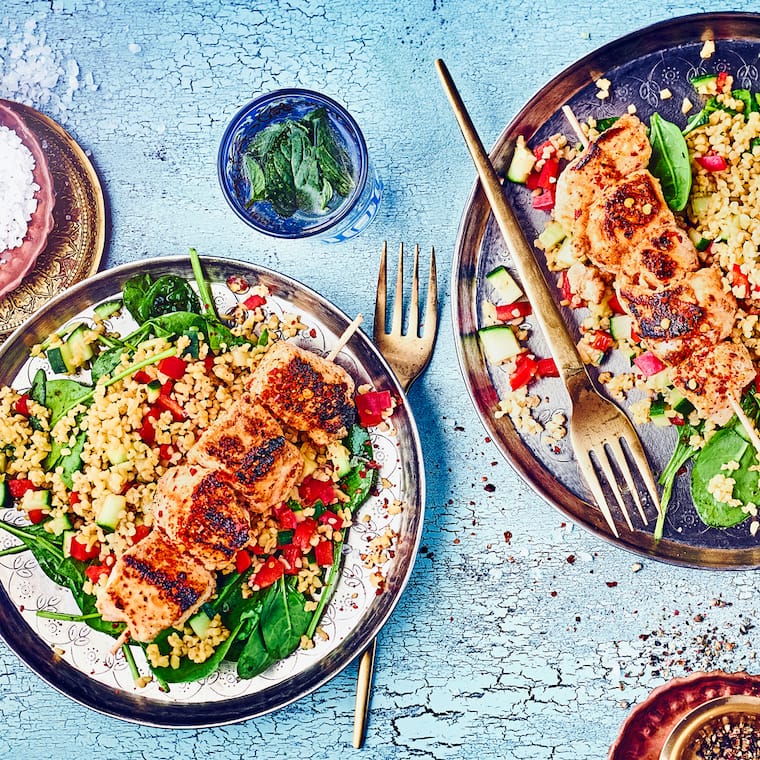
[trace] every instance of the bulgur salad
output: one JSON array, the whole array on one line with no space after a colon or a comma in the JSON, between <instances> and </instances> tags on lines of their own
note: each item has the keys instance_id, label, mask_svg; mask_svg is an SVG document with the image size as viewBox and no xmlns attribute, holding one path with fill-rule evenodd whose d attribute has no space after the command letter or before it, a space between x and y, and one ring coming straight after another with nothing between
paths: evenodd
<instances>
[{"instance_id":1,"label":"bulgur salad","mask_svg":"<svg viewBox=\"0 0 760 760\"><path fill-rule=\"evenodd\" d=\"M545 225L534 243L556 276L561 305L578 310L579 352L611 397L625 402L634 423L676 429L672 459L659 474L666 508L677 476L691 459L690 494L700 520L708 527L726 528L745 522L752 537L760 530L758 457L751 427L760 419L760 398L755 380L760 354L760 92L735 85L731 73L722 69L692 77L693 93L681 103L682 118L678 125L653 112L645 124L632 105L625 112L575 125L582 133L557 133L533 146L518 137L506 180L525 185L534 209L547 213ZM535 354L530 345L530 306L507 266L500 264L486 272L478 333L487 360L508 375L508 390L500 395L496 416L508 415L517 429L553 447L564 438L566 421L563 410L547 411L533 388L539 378L558 376L552 358ZM636 178L645 181L653 175L652 203L643 203L643 214L657 229L657 262L651 273L634 257L633 226L629 224L614 246L598 238L612 235L617 220L638 209ZM614 130L627 130L625 152L635 162L592 189L604 199L596 202L571 174L600 154ZM663 292L671 299L678 266L684 270L682 292L709 273L710 306L689 292L687 308L707 315L697 332L675 324L679 310L662 308ZM635 130L644 135L645 151L630 147ZM702 383L700 372L720 376L721 384ZM711 354L716 348L729 359L722 366ZM664 512L655 529L655 538L663 537ZM726 331L711 333L717 321L729 322ZM655 220L656 199L664 200L662 216ZM609 96L609 81L603 78L599 96ZM618 200L607 185L624 187ZM709 332L711 344L707 349L698 342ZM689 257L689 264L673 263L678 256ZM579 201L585 191L590 210ZM655 295L661 301L648 312ZM730 389L737 398L724 399ZM620 200L621 214L612 207Z\"/></svg>"},{"instance_id":2,"label":"bulgur salad","mask_svg":"<svg viewBox=\"0 0 760 760\"><path fill-rule=\"evenodd\" d=\"M341 408L341 417L329 438L275 419L258 403L253 413L240 407L258 367L282 349L304 355L319 368L333 363L295 345L315 332L299 315L272 309L267 288L233 276L225 285L237 304L220 319L196 253L191 251L196 286L176 275L136 275L125 284L121 297L96 305L90 318L67 323L30 351L38 367L28 388L0 387L0 494L4 511L0 529L12 542L0 551L0 560L30 552L49 579L70 591L79 610L74 614L40 606L35 615L44 620L77 622L116 638L137 686L153 683L166 692L170 683L197 681L226 668L242 679L253 678L299 649L307 650L326 635L320 625L342 572L341 558L360 505L386 485L368 430L391 430L395 401L390 390L363 385L355 389L342 368L335 371L349 383L350 399ZM196 515L161 486L168 481L192 493L192 507L202 489L195 472L209 473L209 466L198 454L226 457L235 416L253 415L253 429L273 424L275 448L268 442L226 479L224 471L212 484L222 501L197 500L208 519L195 526ZM378 594L384 589L384 564L393 554L398 536L390 525L368 540L362 559ZM266 470L275 478L247 502L239 496L241 482L252 488ZM138 567L138 603L129 609L127 589L136 584L128 569ZM177 609L166 616L149 608L161 606L165 589ZM203 593L190 598L193 572L203 579ZM128 334L112 328L126 314L134 328ZM281 449L289 451L289 466L272 467ZM396 501L384 505L391 520L403 507ZM157 540L163 558L153 559L146 547ZM112 590L116 573L122 572L120 595ZM141 650L143 666L139 667L131 647ZM243 506L235 512L229 505L239 499ZM204 444L213 429L221 436ZM157 631L162 619L176 622Z\"/></svg>"}]
</instances>

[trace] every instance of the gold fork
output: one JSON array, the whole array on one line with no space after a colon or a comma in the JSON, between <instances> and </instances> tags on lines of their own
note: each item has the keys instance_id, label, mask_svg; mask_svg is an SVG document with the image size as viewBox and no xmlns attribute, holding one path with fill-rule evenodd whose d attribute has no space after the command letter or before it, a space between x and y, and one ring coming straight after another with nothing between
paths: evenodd
<instances>
[{"instance_id":1,"label":"gold fork","mask_svg":"<svg viewBox=\"0 0 760 760\"><path fill-rule=\"evenodd\" d=\"M597 471L601 470L630 531L633 527L616 472L620 473L644 523L648 524L642 501L622 446L623 441L659 515L660 504L654 480L638 436L627 416L615 405L596 390L580 357L532 251L504 194L501 184L444 62L438 59L436 65L456 118L466 142L492 210L512 257L515 267L569 394L571 402L570 425L570 438L579 467L612 533L617 537L619 532Z\"/></svg>"},{"instance_id":2,"label":"gold fork","mask_svg":"<svg viewBox=\"0 0 760 760\"><path fill-rule=\"evenodd\" d=\"M406 393L430 362L437 333L438 309L437 282L435 252L431 250L427 294L421 327L419 317L419 246L415 244L412 282L406 332L403 327L404 306L403 299L404 268L403 263L404 255L403 242L400 247L390 331L386 333L386 286L387 244L383 243L379 272L373 331L374 342L396 375ZM353 746L358 749L363 745L367 720L377 642L376 637L361 656L359 664L354 721Z\"/></svg>"}]
</instances>

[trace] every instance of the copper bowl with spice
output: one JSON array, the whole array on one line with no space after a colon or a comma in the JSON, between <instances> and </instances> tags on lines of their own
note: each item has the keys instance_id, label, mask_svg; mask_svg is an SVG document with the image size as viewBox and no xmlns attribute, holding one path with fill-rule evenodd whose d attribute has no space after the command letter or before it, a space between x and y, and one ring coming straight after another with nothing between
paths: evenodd
<instances>
[{"instance_id":1,"label":"copper bowl with spice","mask_svg":"<svg viewBox=\"0 0 760 760\"><path fill-rule=\"evenodd\" d=\"M724 760L732 757L738 760L760 758L760 696L734 695L710 700L689 712L675 727L662 748L659 760Z\"/></svg>"}]
</instances>

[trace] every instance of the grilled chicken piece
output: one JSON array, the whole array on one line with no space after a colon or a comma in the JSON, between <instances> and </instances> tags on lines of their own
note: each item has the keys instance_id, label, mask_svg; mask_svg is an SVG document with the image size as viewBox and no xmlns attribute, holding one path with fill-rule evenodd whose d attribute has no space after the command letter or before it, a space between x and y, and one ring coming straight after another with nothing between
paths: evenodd
<instances>
[{"instance_id":1,"label":"grilled chicken piece","mask_svg":"<svg viewBox=\"0 0 760 760\"><path fill-rule=\"evenodd\" d=\"M179 465L168 470L158 481L153 507L155 524L162 529L180 554L188 553L208 569L214 571L229 567L237 552L250 542L250 515L240 502L233 487L222 473L194 465Z\"/></svg>"},{"instance_id":2,"label":"grilled chicken piece","mask_svg":"<svg viewBox=\"0 0 760 760\"><path fill-rule=\"evenodd\" d=\"M267 351L254 373L248 389L278 420L296 430L306 433L315 444L322 445L345 437L356 416L353 400L354 382L348 373L336 364L286 341L278 341Z\"/></svg>"},{"instance_id":3,"label":"grilled chicken piece","mask_svg":"<svg viewBox=\"0 0 760 760\"><path fill-rule=\"evenodd\" d=\"M651 147L647 137L646 126L634 115L624 115L590 144L580 156L569 163L557 179L554 217L573 238L574 245L585 255L587 247L585 235L589 209L604 189L633 173L645 168L651 156Z\"/></svg>"},{"instance_id":4,"label":"grilled chicken piece","mask_svg":"<svg viewBox=\"0 0 760 760\"><path fill-rule=\"evenodd\" d=\"M743 390L756 376L756 370L747 349L744 345L725 341L715 345L701 347L692 352L679 364L672 369L672 381L694 405L701 416L711 418L717 425L725 425L733 415L732 400L739 401Z\"/></svg>"},{"instance_id":5,"label":"grilled chicken piece","mask_svg":"<svg viewBox=\"0 0 760 760\"><path fill-rule=\"evenodd\" d=\"M663 196L659 181L645 170L634 173L627 178L609 186L597 199L589 210L586 231L589 247L586 253L591 260L600 267L614 273L621 271L631 250L645 244L654 230L664 225L674 226L674 217Z\"/></svg>"},{"instance_id":6,"label":"grilled chicken piece","mask_svg":"<svg viewBox=\"0 0 760 760\"><path fill-rule=\"evenodd\" d=\"M219 419L203 433L188 455L188 461L208 468L223 471L250 510L260 512L287 499L292 488L301 477L304 463L300 451L291 443L285 439L282 428L269 412L247 392Z\"/></svg>"},{"instance_id":7,"label":"grilled chicken piece","mask_svg":"<svg viewBox=\"0 0 760 760\"><path fill-rule=\"evenodd\" d=\"M717 268L710 267L689 273L665 288L655 290L623 280L616 285L621 304L636 322L638 332L649 349L666 364L678 364L696 349L718 343L730 335L735 320L736 302L732 294L723 291L721 274Z\"/></svg>"},{"instance_id":8,"label":"grilled chicken piece","mask_svg":"<svg viewBox=\"0 0 760 760\"><path fill-rule=\"evenodd\" d=\"M160 528L154 528L149 535L127 550L115 563L105 587L100 591L96 607L105 621L125 623L132 639L146 643L151 641L162 631L170 627L182 626L211 596L215 588L215 577L192 557L177 550Z\"/></svg>"},{"instance_id":9,"label":"grilled chicken piece","mask_svg":"<svg viewBox=\"0 0 760 760\"><path fill-rule=\"evenodd\" d=\"M701 266L696 249L686 233L674 224L665 224L650 231L638 247L629 252L622 260L622 274L630 283L654 289L667 286L687 273L697 271Z\"/></svg>"}]
</instances>

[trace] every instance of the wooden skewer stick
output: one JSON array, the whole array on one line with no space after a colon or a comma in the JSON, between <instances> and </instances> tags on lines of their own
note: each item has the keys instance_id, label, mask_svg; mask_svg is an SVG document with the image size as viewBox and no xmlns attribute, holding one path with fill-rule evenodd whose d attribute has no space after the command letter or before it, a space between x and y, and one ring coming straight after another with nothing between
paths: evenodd
<instances>
[{"instance_id":1,"label":"wooden skewer stick","mask_svg":"<svg viewBox=\"0 0 760 760\"><path fill-rule=\"evenodd\" d=\"M730 399L731 406L734 412L737 416L748 434L757 454L760 460L760 437L754 425L741 407L740 403L735 397L731 396Z\"/></svg>"},{"instance_id":2,"label":"wooden skewer stick","mask_svg":"<svg viewBox=\"0 0 760 760\"><path fill-rule=\"evenodd\" d=\"M326 360L333 361L359 327L363 321L363 314L358 314L356 318L353 320L340 337L336 345L332 349L326 357Z\"/></svg>"},{"instance_id":3,"label":"wooden skewer stick","mask_svg":"<svg viewBox=\"0 0 760 760\"><path fill-rule=\"evenodd\" d=\"M573 129L584 148L588 146L589 142L589 138L584 132L580 123L570 107L567 105L563 105L562 110L565 117Z\"/></svg>"},{"instance_id":4,"label":"wooden skewer stick","mask_svg":"<svg viewBox=\"0 0 760 760\"><path fill-rule=\"evenodd\" d=\"M125 629L116 640L110 650L111 654L115 655L124 644L129 640L130 634L129 630Z\"/></svg>"}]
</instances>

